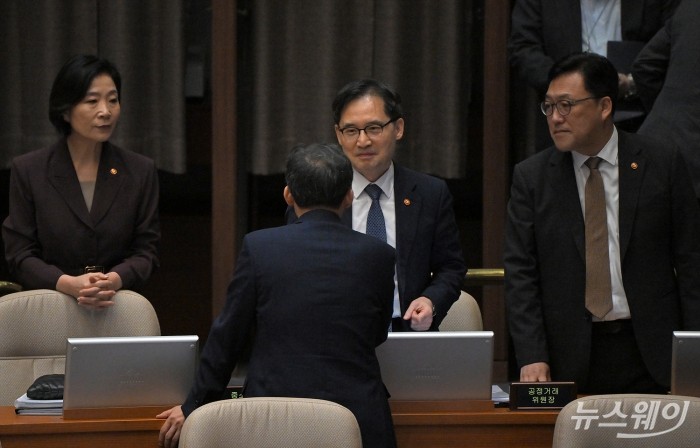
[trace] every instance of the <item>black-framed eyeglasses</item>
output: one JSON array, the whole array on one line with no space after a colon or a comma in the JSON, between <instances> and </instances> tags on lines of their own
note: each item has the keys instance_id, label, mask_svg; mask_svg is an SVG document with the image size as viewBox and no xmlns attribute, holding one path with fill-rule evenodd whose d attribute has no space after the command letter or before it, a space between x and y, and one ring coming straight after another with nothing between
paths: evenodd
<instances>
[{"instance_id":1,"label":"black-framed eyeglasses","mask_svg":"<svg viewBox=\"0 0 700 448\"><path fill-rule=\"evenodd\" d=\"M543 114L550 117L553 113L555 107L561 116L566 116L571 112L571 108L577 104L587 100L600 98L595 96L591 96L585 98L573 100L568 99L564 99L556 101L557 102L544 101L540 103L540 108Z\"/></svg>"},{"instance_id":2,"label":"black-framed eyeglasses","mask_svg":"<svg viewBox=\"0 0 700 448\"><path fill-rule=\"evenodd\" d=\"M385 127L398 119L400 117L397 117L390 120L383 124L370 124L362 128L350 127L346 127L339 130L344 137L350 139L357 139L362 131L364 131L367 137L371 139L377 137L381 135L384 128Z\"/></svg>"}]
</instances>

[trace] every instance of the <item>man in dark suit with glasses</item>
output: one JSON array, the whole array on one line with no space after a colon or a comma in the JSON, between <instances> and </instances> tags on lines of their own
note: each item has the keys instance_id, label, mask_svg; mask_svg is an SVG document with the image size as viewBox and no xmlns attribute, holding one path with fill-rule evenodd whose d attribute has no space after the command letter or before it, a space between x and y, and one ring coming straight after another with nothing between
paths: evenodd
<instances>
[{"instance_id":1,"label":"man in dark suit with glasses","mask_svg":"<svg viewBox=\"0 0 700 448\"><path fill-rule=\"evenodd\" d=\"M459 297L466 270L461 249L451 193L443 180L405 168L393 161L398 141L403 138L405 124L401 107L401 97L389 86L372 78L351 82L340 89L333 103L333 116L337 139L353 166L353 205L343 216L343 221L357 231L374 235L396 248L397 256L392 331L413 331L436 330L452 305Z\"/></svg>"},{"instance_id":2,"label":"man in dark suit with glasses","mask_svg":"<svg viewBox=\"0 0 700 448\"><path fill-rule=\"evenodd\" d=\"M550 84L540 110L545 114L554 145L517 164L514 171L508 211L504 260L507 314L521 381L575 381L581 393L666 393L670 385L672 331L700 329L700 208L696 202L685 161L670 144L618 130L612 120L618 96L617 71L604 56L579 52L557 63L550 72Z\"/></svg>"}]
</instances>

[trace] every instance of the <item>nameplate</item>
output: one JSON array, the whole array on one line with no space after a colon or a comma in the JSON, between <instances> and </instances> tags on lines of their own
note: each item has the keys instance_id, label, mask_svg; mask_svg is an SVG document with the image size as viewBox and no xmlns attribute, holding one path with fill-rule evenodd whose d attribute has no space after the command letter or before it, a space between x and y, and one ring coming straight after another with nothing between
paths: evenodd
<instances>
[{"instance_id":1,"label":"nameplate","mask_svg":"<svg viewBox=\"0 0 700 448\"><path fill-rule=\"evenodd\" d=\"M567 404L577 398L576 384L573 382L513 382L510 387L510 396L509 401L511 410L552 410L561 409Z\"/></svg>"}]
</instances>

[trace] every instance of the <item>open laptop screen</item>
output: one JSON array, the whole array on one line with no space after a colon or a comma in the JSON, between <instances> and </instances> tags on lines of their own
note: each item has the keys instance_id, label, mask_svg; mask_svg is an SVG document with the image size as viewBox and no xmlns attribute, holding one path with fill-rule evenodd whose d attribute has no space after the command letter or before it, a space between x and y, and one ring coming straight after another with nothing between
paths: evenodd
<instances>
[{"instance_id":1,"label":"open laptop screen","mask_svg":"<svg viewBox=\"0 0 700 448\"><path fill-rule=\"evenodd\" d=\"M184 401L193 383L198 354L198 336L151 336L149 337L123 337L67 338L67 346L63 409L176 405Z\"/></svg>"}]
</instances>

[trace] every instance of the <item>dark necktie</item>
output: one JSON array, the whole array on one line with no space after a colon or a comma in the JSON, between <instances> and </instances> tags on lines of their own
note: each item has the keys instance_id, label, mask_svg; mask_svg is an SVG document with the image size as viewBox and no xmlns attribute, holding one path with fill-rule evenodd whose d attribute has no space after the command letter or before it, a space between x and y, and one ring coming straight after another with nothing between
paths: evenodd
<instances>
[{"instance_id":1,"label":"dark necktie","mask_svg":"<svg viewBox=\"0 0 700 448\"><path fill-rule=\"evenodd\" d=\"M382 192L381 188L374 184L369 184L365 189L365 190L372 200L372 202L368 214L367 219L366 234L376 237L382 241L386 242L386 228L383 214L380 206L379 199Z\"/></svg>"},{"instance_id":2,"label":"dark necktie","mask_svg":"<svg viewBox=\"0 0 700 448\"><path fill-rule=\"evenodd\" d=\"M585 294L586 308L595 316L601 319L612 309L612 300L610 268L607 220L604 185L598 166L601 159L597 157L591 157L585 162L591 171L585 186L585 239L586 261L586 281Z\"/></svg>"}]
</instances>

